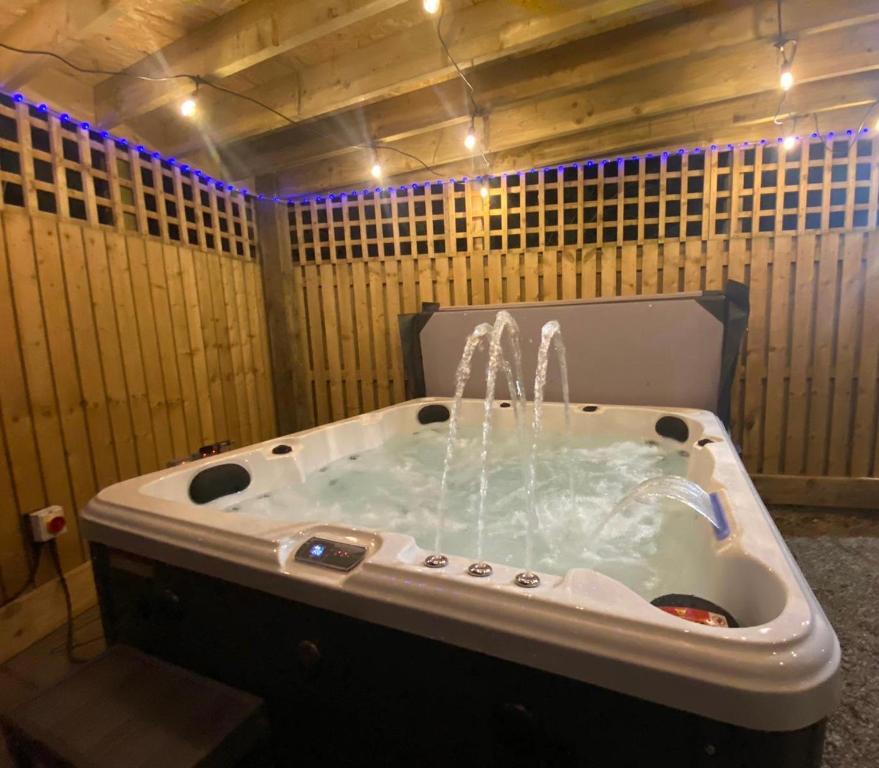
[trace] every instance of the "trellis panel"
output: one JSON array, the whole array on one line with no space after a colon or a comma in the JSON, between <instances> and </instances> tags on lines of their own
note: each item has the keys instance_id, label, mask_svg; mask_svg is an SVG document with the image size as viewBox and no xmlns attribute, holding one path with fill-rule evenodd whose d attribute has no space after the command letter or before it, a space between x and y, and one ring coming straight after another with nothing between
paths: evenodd
<instances>
[{"instance_id":1,"label":"trellis panel","mask_svg":"<svg viewBox=\"0 0 879 768\"><path fill-rule=\"evenodd\" d=\"M169 243L185 245L248 259L256 258L253 197L245 195L186 166L92 129L88 124L65 119L0 93L0 182L3 186L0 207L21 207L31 213L43 212L124 232L159 238Z\"/></svg>"},{"instance_id":2,"label":"trellis panel","mask_svg":"<svg viewBox=\"0 0 879 768\"><path fill-rule=\"evenodd\" d=\"M481 180L430 183L326 198L317 197L290 205L291 237L294 261L332 261L389 256L415 256L498 251L504 253L558 248L632 244L759 235L868 229L877 225L877 143L873 138L829 134L820 137L814 134L788 149L775 142L704 148L698 151L664 152L504 175L487 181L487 196L481 197Z\"/></svg>"}]
</instances>

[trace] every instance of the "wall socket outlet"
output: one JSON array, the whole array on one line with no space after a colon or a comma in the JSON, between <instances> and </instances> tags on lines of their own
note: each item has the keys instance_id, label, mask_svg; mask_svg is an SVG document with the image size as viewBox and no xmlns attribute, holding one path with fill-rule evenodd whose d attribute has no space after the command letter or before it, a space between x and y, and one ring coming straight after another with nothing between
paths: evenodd
<instances>
[{"instance_id":1,"label":"wall socket outlet","mask_svg":"<svg viewBox=\"0 0 879 768\"><path fill-rule=\"evenodd\" d=\"M28 514L30 525L31 535L34 542L46 542L67 531L67 523L62 506L52 505Z\"/></svg>"}]
</instances>

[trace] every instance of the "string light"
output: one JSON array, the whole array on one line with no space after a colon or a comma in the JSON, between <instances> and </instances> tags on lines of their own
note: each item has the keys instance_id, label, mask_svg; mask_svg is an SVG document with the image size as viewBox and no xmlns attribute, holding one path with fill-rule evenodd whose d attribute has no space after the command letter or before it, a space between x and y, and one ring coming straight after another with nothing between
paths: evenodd
<instances>
[{"instance_id":1,"label":"string light","mask_svg":"<svg viewBox=\"0 0 879 768\"><path fill-rule=\"evenodd\" d=\"M221 93L255 105L271 113L291 126L301 127L322 139L337 141L336 137L319 131L308 123L302 123L254 97L226 87L196 74L182 73L159 76L141 75L122 70L83 67L61 55L51 51L20 48L0 42L0 49L9 50L22 55L49 57L80 73L122 77L149 82L169 82L177 80L189 80L196 90L191 98L197 110L197 102L199 87L204 86ZM383 149L416 162L432 175L437 171L417 156L409 152L390 145L381 145ZM427 4L439 10L440 0L425 0ZM353 148L368 149L373 147L365 144L353 144ZM24 99L23 94L13 94L12 98L18 102ZM60 117L63 123L68 119L66 115ZM30 103L34 108L38 108L37 103Z\"/></svg>"},{"instance_id":2,"label":"string light","mask_svg":"<svg viewBox=\"0 0 879 768\"><path fill-rule=\"evenodd\" d=\"M797 136L789 135L784 138L782 142L783 148L787 151L791 150L796 146L797 140Z\"/></svg>"},{"instance_id":3,"label":"string light","mask_svg":"<svg viewBox=\"0 0 879 768\"><path fill-rule=\"evenodd\" d=\"M474 124L471 120L470 126L464 140L464 145L468 150L472 150L475 148L477 141L474 128Z\"/></svg>"},{"instance_id":4,"label":"string light","mask_svg":"<svg viewBox=\"0 0 879 768\"><path fill-rule=\"evenodd\" d=\"M194 116L197 110L197 103L195 99L190 97L184 100L180 105L180 113L185 117L190 118Z\"/></svg>"},{"instance_id":5,"label":"string light","mask_svg":"<svg viewBox=\"0 0 879 768\"><path fill-rule=\"evenodd\" d=\"M131 147L133 151L163 160L170 165L177 162L174 157L151 151L142 145L132 146L128 139L113 134L108 131L100 131L101 137L113 142L116 146L127 151ZM62 123L76 123L70 115L50 108L44 103L33 101L20 94L6 96L18 103L25 103L42 114L54 116ZM718 144L712 144L707 147L679 148L678 154L700 154L751 147L756 142L742 141L737 144L727 143L722 150ZM216 184L218 189L229 187L222 180L212 178L199 169L180 163L181 172L192 175L206 184ZM851 137L853 143L871 133L872 129L862 124L856 129L848 129L844 134ZM485 199L489 194L489 179L516 174L516 170L512 172L481 177L480 194ZM599 163L604 164L609 161L590 159L568 164L568 168L593 168ZM448 178L422 182L421 186L466 183L467 179ZM279 201L284 204L309 201L314 195L295 195ZM384 171L377 158L371 168L371 175L377 179L383 178ZM779 138L775 141L787 147L790 140L795 144L802 139L794 134ZM656 151L641 155L635 154L626 159L636 161L658 157ZM354 190L346 194L352 195L391 191L378 187L359 191ZM265 195L251 193L242 188L239 193L247 199L265 200ZM564 166L546 166L542 171L564 172ZM829 130L826 134L826 140L832 142L837 134ZM817 131L809 135L814 140L823 138ZM660 155L666 159L670 152L664 151ZM875 131L879 132L879 119L875 123ZM770 142L764 139L757 143L765 145ZM612 158L617 163L623 158Z\"/></svg>"},{"instance_id":6,"label":"string light","mask_svg":"<svg viewBox=\"0 0 879 768\"><path fill-rule=\"evenodd\" d=\"M777 0L777 16L778 32L775 45L781 57L781 61L779 83L783 92L787 92L794 84L795 80L792 67L797 48L797 43L796 39L789 39L785 37L783 28L782 13L782 0ZM788 54L788 46L790 46L790 54Z\"/></svg>"},{"instance_id":7,"label":"string light","mask_svg":"<svg viewBox=\"0 0 879 768\"><path fill-rule=\"evenodd\" d=\"M784 61L781 67L780 76L780 86L782 90L787 91L794 85L794 77L790 62Z\"/></svg>"},{"instance_id":8,"label":"string light","mask_svg":"<svg viewBox=\"0 0 879 768\"><path fill-rule=\"evenodd\" d=\"M423 0L423 7L426 12L431 15L435 14L439 11L440 5L440 0Z\"/></svg>"}]
</instances>

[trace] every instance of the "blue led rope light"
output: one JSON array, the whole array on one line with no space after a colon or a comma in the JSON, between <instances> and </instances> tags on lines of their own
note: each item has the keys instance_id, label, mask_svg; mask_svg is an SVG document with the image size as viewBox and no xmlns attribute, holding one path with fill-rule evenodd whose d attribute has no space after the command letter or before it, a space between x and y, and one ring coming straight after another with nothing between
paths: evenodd
<instances>
[{"instance_id":1,"label":"blue led rope light","mask_svg":"<svg viewBox=\"0 0 879 768\"><path fill-rule=\"evenodd\" d=\"M252 194L245 188L240 189L222 180L213 178L185 163L179 163L175 157L148 150L144 145L135 145L135 150L173 166L177 165L183 173L188 173L220 191L226 190L239 193L246 200L264 201L270 199L273 203L286 205L339 200L364 194L390 192L394 190L403 191L437 185L465 183L471 182L486 183L494 179L522 173L534 173L539 170L534 168L519 172L503 172L499 174L443 179L382 187L367 188L345 192L336 192L323 195L293 195L284 197L276 195L270 198L263 194ZM764 138L757 141L743 141L738 143L710 144L707 148L697 147L652 152L545 166L539 169L543 172L555 170L561 172L567 169L601 167L614 162L620 165L627 161L636 161L658 157L666 159L673 154L681 156L689 154L695 155L741 148L745 149L773 144L782 145L785 137L777 137L774 141ZM54 111L44 103L35 103L19 92L15 92L11 97L14 102L27 104L41 113L54 115L62 124L77 123L69 114ZM103 130L98 133L103 139L111 139L119 148L128 149L130 145L127 139ZM79 122L78 127L89 132L92 126L87 122ZM841 134L853 138L857 132L853 129L848 129ZM822 134L812 131L808 139L820 139ZM870 133L869 127L861 127L859 137ZM837 134L832 131L826 133L826 140L833 140ZM794 140L799 143L805 137L795 136Z\"/></svg>"}]
</instances>

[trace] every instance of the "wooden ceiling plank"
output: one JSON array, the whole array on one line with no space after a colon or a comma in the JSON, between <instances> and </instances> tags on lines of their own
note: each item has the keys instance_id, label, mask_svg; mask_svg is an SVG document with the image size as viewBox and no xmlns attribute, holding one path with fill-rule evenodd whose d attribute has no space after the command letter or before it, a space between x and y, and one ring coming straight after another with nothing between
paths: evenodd
<instances>
[{"instance_id":1,"label":"wooden ceiling plank","mask_svg":"<svg viewBox=\"0 0 879 768\"><path fill-rule=\"evenodd\" d=\"M759 39L766 44L776 36L774 0L755 4L718 2L652 22L645 29L627 28L597 37L588 48L575 43L555 50L483 67L468 75L487 111L568 90L575 85L580 88L637 70ZM304 126L220 148L221 158L238 172L260 173L354 152L357 144L366 141L395 141L448 126L469 123L468 104L461 81L456 80L372 104L352 114L347 113ZM873 0L858 0L842 20L839 8L825 2L802 0L790 4L796 27L794 34L807 35L879 19L879 10ZM632 34L637 39L638 55L634 57L625 43ZM688 41L687 47L680 44L681 38Z\"/></svg>"},{"instance_id":2,"label":"wooden ceiling plank","mask_svg":"<svg viewBox=\"0 0 879 768\"><path fill-rule=\"evenodd\" d=\"M408 0L297 0L282 3L277 0L252 0L146 57L127 70L130 74L158 76L183 73L220 79L225 78L400 5ZM194 90L192 82L184 79L161 82L138 81L126 76L114 76L98 84L95 90L97 116L102 125L111 127L186 96Z\"/></svg>"},{"instance_id":3,"label":"wooden ceiling plank","mask_svg":"<svg viewBox=\"0 0 879 768\"><path fill-rule=\"evenodd\" d=\"M84 38L103 32L125 11L126 2L114 0L44 0L33 7L23 16L0 33L0 42L24 49L48 50L64 56L77 47ZM17 53L0 49L0 82L5 90L10 91L21 87L37 72L46 67L49 60L44 57Z\"/></svg>"},{"instance_id":4,"label":"wooden ceiling plank","mask_svg":"<svg viewBox=\"0 0 879 768\"><path fill-rule=\"evenodd\" d=\"M694 114L691 109L645 120L621 130L617 127L589 131L557 138L551 136L540 142L509 149L496 155L496 173L560 164L587 158L603 158L668 148L719 145L773 135L778 130L772 121L772 94L762 94L707 107ZM819 109L822 130L838 131L854 125L864 113L864 101L857 104L835 104ZM277 192L282 195L311 194L315 192L343 192L362 189L361 184L315 186L311 184L301 185L303 176L283 173ZM473 177L470 169L459 162L437 165L438 179ZM429 180L422 169L400 173L383 181L383 185L402 185Z\"/></svg>"},{"instance_id":5,"label":"wooden ceiling plank","mask_svg":"<svg viewBox=\"0 0 879 768\"><path fill-rule=\"evenodd\" d=\"M427 17L422 23L318 66L302 68L297 77L285 77L245 91L245 95L263 101L292 119L304 120L436 85L457 76L436 38L435 20ZM537 14L522 4L501 0L487 0L455 12L443 21L443 34L457 61L465 69L528 51L551 47L703 3L708 0L601 0L590 3L559 0ZM169 125L164 145L177 154L197 149L201 143L200 130L207 129L216 144L272 131L286 124L280 117L255 106L237 110L232 119L227 119L234 97L205 93L205 115L223 115L223 120L215 119L213 125L194 126L177 121Z\"/></svg>"},{"instance_id":6,"label":"wooden ceiling plank","mask_svg":"<svg viewBox=\"0 0 879 768\"><path fill-rule=\"evenodd\" d=\"M574 94L514 106L494 113L490 119L490 155L497 173L497 154L545 140L549 136L562 137L613 125L620 131L668 112L691 111L694 121L706 105L767 92L778 106L779 97L774 67L766 68L762 52L737 48L718 58L687 60L625 76ZM829 31L809 38L808 55L799 60L802 80L789 95L781 115L791 112L793 103L800 106L792 111L812 112L815 108L802 99L811 81L827 81L831 98L839 77L864 71L875 100L876 78L872 73L879 69L879 54L871 43L879 33L879 23ZM300 191L350 187L366 180L370 162L366 152L357 152L283 171L285 190L294 186ZM397 142L393 145L418 157L431 159L431 165L455 163L470 175L483 171L462 145L466 126L454 125ZM410 171L419 172L415 162L386 150L381 157L388 179ZM837 99L850 99L841 92ZM429 174L421 169L422 179Z\"/></svg>"}]
</instances>

